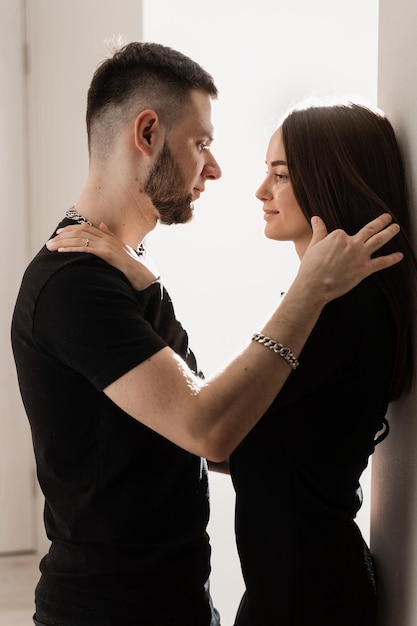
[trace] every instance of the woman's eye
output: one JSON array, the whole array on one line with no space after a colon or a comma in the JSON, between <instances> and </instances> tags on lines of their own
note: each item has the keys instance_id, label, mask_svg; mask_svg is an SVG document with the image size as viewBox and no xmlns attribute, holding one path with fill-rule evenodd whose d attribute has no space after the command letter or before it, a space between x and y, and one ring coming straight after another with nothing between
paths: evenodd
<instances>
[{"instance_id":1,"label":"woman's eye","mask_svg":"<svg viewBox=\"0 0 417 626\"><path fill-rule=\"evenodd\" d=\"M290 177L286 174L276 173L273 175L279 180L285 180L289 178Z\"/></svg>"}]
</instances>

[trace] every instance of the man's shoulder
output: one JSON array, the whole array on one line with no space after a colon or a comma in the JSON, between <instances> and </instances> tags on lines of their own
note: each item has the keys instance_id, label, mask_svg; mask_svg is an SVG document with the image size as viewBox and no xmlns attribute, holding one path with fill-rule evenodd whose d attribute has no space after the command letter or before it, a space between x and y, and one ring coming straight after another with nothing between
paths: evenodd
<instances>
[{"instance_id":1,"label":"man's shoulder","mask_svg":"<svg viewBox=\"0 0 417 626\"><path fill-rule=\"evenodd\" d=\"M31 261L25 271L17 297L12 318L12 334L21 333L25 335L30 332L35 319L46 315L48 319L54 319L58 316L66 317L72 312L79 310L81 316L87 309L91 314L93 310L100 309L100 302L105 294L108 302L114 302L118 299L113 296L116 292L131 300L134 298L132 288L123 274L95 255L82 253L63 253L51 252L44 246Z\"/></svg>"},{"instance_id":2,"label":"man's shoulder","mask_svg":"<svg viewBox=\"0 0 417 626\"><path fill-rule=\"evenodd\" d=\"M31 261L25 271L22 279L21 290L36 298L45 286L55 278L55 283L65 284L68 288L72 284L79 287L80 283L89 284L97 284L99 275L101 283L108 281L114 284L126 285L127 280L121 272L93 254L79 253L75 252L65 253L51 252L44 246Z\"/></svg>"}]
</instances>

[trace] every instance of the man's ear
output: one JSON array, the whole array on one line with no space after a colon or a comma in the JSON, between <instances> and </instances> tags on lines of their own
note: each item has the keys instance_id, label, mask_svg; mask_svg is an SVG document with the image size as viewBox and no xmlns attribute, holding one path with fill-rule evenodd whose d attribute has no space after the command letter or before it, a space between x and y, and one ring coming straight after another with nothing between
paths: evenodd
<instances>
[{"instance_id":1,"label":"man's ear","mask_svg":"<svg viewBox=\"0 0 417 626\"><path fill-rule=\"evenodd\" d=\"M151 110L145 110L138 115L135 121L134 134L135 132L135 144L137 148L147 156L150 156L155 149L159 135L161 134L161 125L159 117L155 111Z\"/></svg>"}]
</instances>

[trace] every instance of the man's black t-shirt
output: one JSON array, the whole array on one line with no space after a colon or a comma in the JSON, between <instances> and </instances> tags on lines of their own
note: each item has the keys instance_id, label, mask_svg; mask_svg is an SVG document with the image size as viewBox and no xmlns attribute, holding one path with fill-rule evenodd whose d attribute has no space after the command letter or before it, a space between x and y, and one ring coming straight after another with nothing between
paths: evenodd
<instances>
[{"instance_id":1,"label":"man's black t-shirt","mask_svg":"<svg viewBox=\"0 0 417 626\"><path fill-rule=\"evenodd\" d=\"M181 449L126 414L102 392L105 387L167 345L181 355L197 374L197 367L184 330L176 319L168 294L158 281L142 292L135 292L123 274L97 257L80 253L51 253L44 247L30 264L23 279L13 318L12 340L21 392L31 427L39 481L45 497L45 526L52 547L41 563L42 576L36 591L36 605L42 611L73 624L175 624L174 615L185 624L210 624L203 592L209 573L210 550L206 530L208 518L208 487L205 461Z\"/></svg>"}]
</instances>

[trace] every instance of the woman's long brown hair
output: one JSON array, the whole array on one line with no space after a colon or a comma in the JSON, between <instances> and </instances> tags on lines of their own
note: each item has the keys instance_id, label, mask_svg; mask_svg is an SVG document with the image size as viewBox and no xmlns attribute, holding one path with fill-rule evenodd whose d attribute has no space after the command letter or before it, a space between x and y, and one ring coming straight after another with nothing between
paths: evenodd
<instances>
[{"instance_id":1,"label":"woman's long brown hair","mask_svg":"<svg viewBox=\"0 0 417 626\"><path fill-rule=\"evenodd\" d=\"M405 256L399 264L374 274L372 278L378 283L388 301L397 329L397 350L390 399L397 399L404 394L410 392L414 381L413 326L415 310L417 263L411 242L410 214L403 160L392 125L384 115L359 104L348 103L322 106L309 106L291 111L285 118L281 126L289 173L295 195L302 210L308 220L314 215L322 217L329 231L340 228L353 235L368 222L384 212L388 212L401 227L400 233L380 250L379 255L401 250Z\"/></svg>"}]
</instances>

